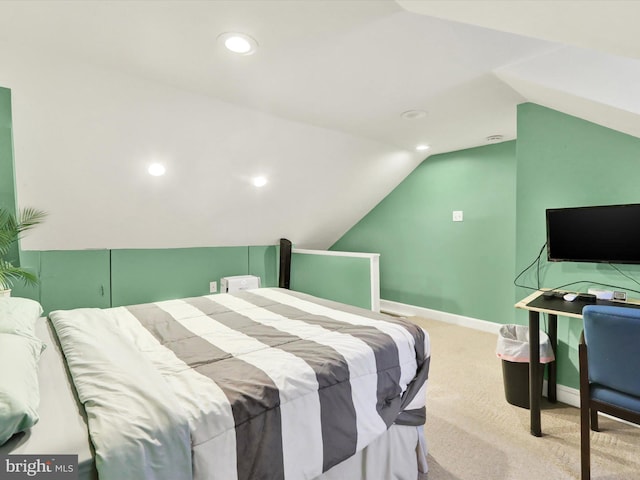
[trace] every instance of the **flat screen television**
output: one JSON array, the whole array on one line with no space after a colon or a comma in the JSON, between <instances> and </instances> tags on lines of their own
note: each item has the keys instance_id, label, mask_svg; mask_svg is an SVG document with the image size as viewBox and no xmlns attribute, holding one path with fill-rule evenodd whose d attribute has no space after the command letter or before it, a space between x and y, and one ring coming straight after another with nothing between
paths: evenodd
<instances>
[{"instance_id":1,"label":"flat screen television","mask_svg":"<svg viewBox=\"0 0 640 480\"><path fill-rule=\"evenodd\" d=\"M625 205L613 205L550 209L546 209L547 249L549 261L596 262L640 264L640 204L627 204Z\"/></svg>"}]
</instances>

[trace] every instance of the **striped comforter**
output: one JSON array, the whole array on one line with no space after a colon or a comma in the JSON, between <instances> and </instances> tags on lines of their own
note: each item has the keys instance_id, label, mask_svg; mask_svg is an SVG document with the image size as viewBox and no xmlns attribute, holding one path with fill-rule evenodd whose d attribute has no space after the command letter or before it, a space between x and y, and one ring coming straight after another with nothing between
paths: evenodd
<instances>
[{"instance_id":1,"label":"striped comforter","mask_svg":"<svg viewBox=\"0 0 640 480\"><path fill-rule=\"evenodd\" d=\"M95 449L97 467L101 480L129 478L241 480L256 479L312 479L368 445L394 423L418 424L424 420L424 392L430 359L428 338L422 329L406 321L286 290L265 288L233 294L222 294L107 309L82 309L52 312L50 316L61 343L79 397L87 412L91 439Z\"/></svg>"}]
</instances>

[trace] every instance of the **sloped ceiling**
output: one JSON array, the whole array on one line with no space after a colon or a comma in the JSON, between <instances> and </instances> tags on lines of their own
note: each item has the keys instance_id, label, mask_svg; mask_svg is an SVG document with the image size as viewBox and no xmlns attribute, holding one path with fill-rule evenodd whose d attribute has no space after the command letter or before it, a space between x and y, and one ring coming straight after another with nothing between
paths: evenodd
<instances>
[{"instance_id":1,"label":"sloped ceiling","mask_svg":"<svg viewBox=\"0 0 640 480\"><path fill-rule=\"evenodd\" d=\"M493 73L527 100L636 136L640 136L640 41L636 19L640 17L640 1L581 1L571 0L506 2L502 1L432 1L396 0L399 5L411 12L554 42L557 48L544 54L522 59L495 69Z\"/></svg>"},{"instance_id":2,"label":"sloped ceiling","mask_svg":"<svg viewBox=\"0 0 640 480\"><path fill-rule=\"evenodd\" d=\"M19 205L44 207L51 212L48 222L23 241L26 248L135 248L270 244L285 235L300 247L327 248L383 198L428 155L486 144L488 135L516 138L516 105L529 100L640 137L639 42L631 21L640 14L640 2L548 2L364 0L344 1L136 1L64 2L60 1L0 2L0 85L12 89L17 193ZM260 43L256 54L236 57L223 49L216 37L230 30L250 34ZM144 170L151 160L167 164L166 176L150 178ZM257 174L268 176L269 184L257 190L249 181ZM406 110L425 110L424 118L409 120L400 117ZM415 152L418 143L432 146L427 153Z\"/></svg>"}]
</instances>

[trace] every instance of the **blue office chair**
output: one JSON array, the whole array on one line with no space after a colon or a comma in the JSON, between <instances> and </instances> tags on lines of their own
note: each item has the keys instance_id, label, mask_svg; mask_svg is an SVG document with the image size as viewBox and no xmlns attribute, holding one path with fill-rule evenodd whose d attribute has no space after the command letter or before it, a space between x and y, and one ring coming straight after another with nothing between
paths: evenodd
<instances>
[{"instance_id":1,"label":"blue office chair","mask_svg":"<svg viewBox=\"0 0 640 480\"><path fill-rule=\"evenodd\" d=\"M623 307L588 305L583 310L583 332L579 346L580 392L581 438L581 480L590 480L590 430L599 431L597 413L601 412L640 425L640 375L637 368L640 363L640 309Z\"/></svg>"}]
</instances>

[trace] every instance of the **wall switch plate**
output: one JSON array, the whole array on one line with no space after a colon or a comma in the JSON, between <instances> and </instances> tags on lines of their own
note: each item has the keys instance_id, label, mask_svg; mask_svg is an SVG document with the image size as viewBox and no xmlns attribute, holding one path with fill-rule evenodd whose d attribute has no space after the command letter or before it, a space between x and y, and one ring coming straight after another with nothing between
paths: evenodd
<instances>
[{"instance_id":1,"label":"wall switch plate","mask_svg":"<svg viewBox=\"0 0 640 480\"><path fill-rule=\"evenodd\" d=\"M211 281L209 285L209 289L210 293L216 293L217 291L217 281Z\"/></svg>"},{"instance_id":2,"label":"wall switch plate","mask_svg":"<svg viewBox=\"0 0 640 480\"><path fill-rule=\"evenodd\" d=\"M463 211L453 211L452 216L452 220L455 222L462 222L463 220Z\"/></svg>"}]
</instances>

